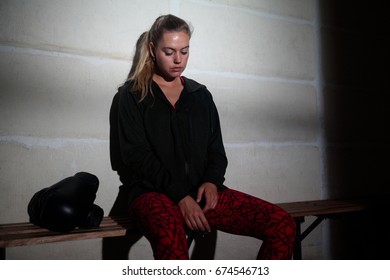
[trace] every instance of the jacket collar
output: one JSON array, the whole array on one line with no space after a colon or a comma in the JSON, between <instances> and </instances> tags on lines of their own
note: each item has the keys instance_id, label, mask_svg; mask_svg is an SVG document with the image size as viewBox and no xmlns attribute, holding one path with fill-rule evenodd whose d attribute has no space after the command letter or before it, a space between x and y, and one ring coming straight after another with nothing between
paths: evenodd
<instances>
[{"instance_id":1,"label":"jacket collar","mask_svg":"<svg viewBox=\"0 0 390 280\"><path fill-rule=\"evenodd\" d=\"M205 86L195 81L184 76L181 77L184 79L184 86L187 93L190 93L195 92L205 87Z\"/></svg>"}]
</instances>

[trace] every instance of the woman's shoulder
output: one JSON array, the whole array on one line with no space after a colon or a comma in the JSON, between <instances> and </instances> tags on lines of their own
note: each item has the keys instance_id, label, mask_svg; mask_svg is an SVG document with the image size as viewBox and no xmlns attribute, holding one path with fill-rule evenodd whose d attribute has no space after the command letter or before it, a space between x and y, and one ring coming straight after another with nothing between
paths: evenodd
<instances>
[{"instance_id":1,"label":"woman's shoulder","mask_svg":"<svg viewBox=\"0 0 390 280\"><path fill-rule=\"evenodd\" d=\"M133 90L134 82L134 80L127 80L125 83L120 86L119 86L117 95L118 94L122 96L128 96L126 97L127 99L130 95L131 96L136 99L139 98L140 94L139 92Z\"/></svg>"},{"instance_id":2,"label":"woman's shoulder","mask_svg":"<svg viewBox=\"0 0 390 280\"><path fill-rule=\"evenodd\" d=\"M115 94L116 98L120 104L126 104L130 102L131 103L138 103L134 100L139 100L136 98L139 98L139 94L137 92L133 92L132 88L135 81L129 80L125 82L125 83L118 87L117 93Z\"/></svg>"},{"instance_id":3,"label":"woman's shoulder","mask_svg":"<svg viewBox=\"0 0 390 280\"><path fill-rule=\"evenodd\" d=\"M118 87L118 93L129 92L131 92L132 86L133 88L134 81L132 80L128 80L123 83L123 84Z\"/></svg>"},{"instance_id":4,"label":"woman's shoulder","mask_svg":"<svg viewBox=\"0 0 390 280\"><path fill-rule=\"evenodd\" d=\"M187 91L189 92L193 92L198 91L207 90L207 89L205 85L198 82L192 79L188 78L184 76L182 76L183 81L184 79L184 84Z\"/></svg>"}]
</instances>

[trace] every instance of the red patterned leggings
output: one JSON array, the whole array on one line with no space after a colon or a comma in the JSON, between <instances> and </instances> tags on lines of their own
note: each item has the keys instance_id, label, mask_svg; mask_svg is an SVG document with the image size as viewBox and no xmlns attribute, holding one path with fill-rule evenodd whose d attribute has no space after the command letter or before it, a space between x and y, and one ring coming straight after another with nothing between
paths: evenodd
<instances>
[{"instance_id":1,"label":"red patterned leggings","mask_svg":"<svg viewBox=\"0 0 390 280\"><path fill-rule=\"evenodd\" d=\"M250 236L263 240L257 259L291 259L295 238L295 221L283 210L275 205L255 197L230 189L226 189L218 194L218 203L215 209L208 211L205 215L211 227L218 230L234 234ZM151 244L154 254L154 259L189 259L188 249L185 231L186 226L179 207L175 204L166 196L160 193L153 192L142 195L134 200L130 208L130 213L134 215L144 234Z\"/></svg>"}]
</instances>

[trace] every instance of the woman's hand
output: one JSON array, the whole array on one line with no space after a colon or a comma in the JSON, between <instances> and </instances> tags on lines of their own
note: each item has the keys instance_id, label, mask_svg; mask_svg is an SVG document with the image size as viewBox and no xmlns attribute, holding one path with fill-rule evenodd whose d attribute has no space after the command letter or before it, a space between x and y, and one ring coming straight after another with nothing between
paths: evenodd
<instances>
[{"instance_id":1,"label":"woman's hand","mask_svg":"<svg viewBox=\"0 0 390 280\"><path fill-rule=\"evenodd\" d=\"M198 190L197 199L197 204L201 201L203 196L205 196L205 205L203 209L204 214L205 213L210 210L215 208L218 202L218 191L216 185L212 183L206 182L201 185Z\"/></svg>"},{"instance_id":2,"label":"woman's hand","mask_svg":"<svg viewBox=\"0 0 390 280\"><path fill-rule=\"evenodd\" d=\"M181 211L184 218L185 222L189 229L194 230L211 232L211 229L205 216L202 210L196 201L190 196L186 196L186 197L179 201L178 205Z\"/></svg>"}]
</instances>

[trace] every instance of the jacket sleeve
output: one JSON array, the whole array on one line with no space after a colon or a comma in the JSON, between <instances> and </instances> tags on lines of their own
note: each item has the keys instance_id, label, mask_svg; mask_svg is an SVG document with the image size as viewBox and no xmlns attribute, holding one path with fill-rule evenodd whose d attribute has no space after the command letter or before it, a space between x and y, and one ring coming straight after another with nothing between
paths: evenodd
<instances>
[{"instance_id":1,"label":"jacket sleeve","mask_svg":"<svg viewBox=\"0 0 390 280\"><path fill-rule=\"evenodd\" d=\"M122 159L128 171L134 174L138 181L142 181L141 185L149 191L154 191L166 194L174 203L178 203L183 198L187 195L188 191L182 184L183 180L179 176L174 176L164 167L159 159L155 156L147 139L145 131L142 112L140 103L135 100L135 96L127 90L121 93L119 101L118 123L120 151Z\"/></svg>"},{"instance_id":2,"label":"jacket sleeve","mask_svg":"<svg viewBox=\"0 0 390 280\"><path fill-rule=\"evenodd\" d=\"M210 182L216 184L219 189L224 188L223 183L225 180L225 174L228 163L224 147L221 129L218 111L216 106L210 93L209 92L210 100L210 135L208 145L208 152L207 167L204 180L206 182Z\"/></svg>"}]
</instances>

